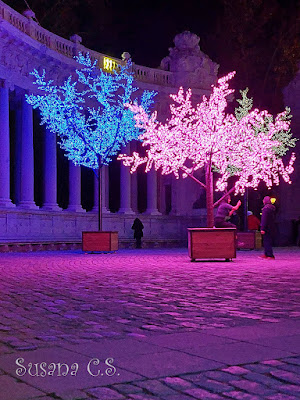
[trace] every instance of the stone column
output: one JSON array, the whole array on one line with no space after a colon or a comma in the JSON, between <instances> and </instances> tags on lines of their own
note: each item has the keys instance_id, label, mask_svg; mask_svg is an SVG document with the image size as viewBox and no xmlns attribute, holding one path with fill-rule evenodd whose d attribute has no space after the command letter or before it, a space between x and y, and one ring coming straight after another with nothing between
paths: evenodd
<instances>
[{"instance_id":1,"label":"stone column","mask_svg":"<svg viewBox=\"0 0 300 400\"><path fill-rule=\"evenodd\" d=\"M69 161L69 204L67 210L67 211L78 212L85 212L81 205L81 171L80 166L76 166L73 162Z\"/></svg>"},{"instance_id":2,"label":"stone column","mask_svg":"<svg viewBox=\"0 0 300 400\"><path fill-rule=\"evenodd\" d=\"M120 213L127 214L133 214L133 211L131 207L131 179L130 168L125 166L121 162L120 173L120 208L118 212ZM130 154L130 144L128 144L122 149L122 153Z\"/></svg>"},{"instance_id":3,"label":"stone column","mask_svg":"<svg viewBox=\"0 0 300 400\"><path fill-rule=\"evenodd\" d=\"M9 89L5 81L0 82L0 150L1 148L0 155L0 207L15 207L10 198L10 146L9 123Z\"/></svg>"},{"instance_id":4,"label":"stone column","mask_svg":"<svg viewBox=\"0 0 300 400\"><path fill-rule=\"evenodd\" d=\"M20 189L18 207L28 209L38 209L34 201L34 160L33 137L33 108L26 101L25 94L21 93L21 116L20 127L21 132L17 132L20 136L18 137L20 148L20 158L19 191Z\"/></svg>"},{"instance_id":5,"label":"stone column","mask_svg":"<svg viewBox=\"0 0 300 400\"><path fill-rule=\"evenodd\" d=\"M57 203L57 152L56 135L45 128L44 137L44 178L43 183L44 203L42 207L43 210L58 211L62 210Z\"/></svg>"},{"instance_id":6,"label":"stone column","mask_svg":"<svg viewBox=\"0 0 300 400\"><path fill-rule=\"evenodd\" d=\"M151 169L147 174L147 207L146 214L157 215L162 214L158 211L157 206L157 174L155 170Z\"/></svg>"},{"instance_id":7,"label":"stone column","mask_svg":"<svg viewBox=\"0 0 300 400\"><path fill-rule=\"evenodd\" d=\"M135 173L131 174L130 180L131 182L131 207L135 215L136 214L138 213L138 190L137 177L138 175L136 171ZM135 151L139 151L137 148L137 143L136 141L132 141L130 144L130 148L131 154ZM142 168L143 168L143 166L139 167Z\"/></svg>"},{"instance_id":8,"label":"stone column","mask_svg":"<svg viewBox=\"0 0 300 400\"><path fill-rule=\"evenodd\" d=\"M15 102L16 106L15 111L15 139L14 156L15 160L14 165L14 174L13 178L14 190L14 201L17 206L20 201L20 185L21 177L20 179L21 173L21 145L20 140L22 133L22 115L21 108L19 102L17 98L18 96L15 90L16 97Z\"/></svg>"},{"instance_id":9,"label":"stone column","mask_svg":"<svg viewBox=\"0 0 300 400\"><path fill-rule=\"evenodd\" d=\"M132 208L134 212L134 213L138 213L138 190L137 177L137 173L135 173L131 175L131 194Z\"/></svg>"}]
</instances>

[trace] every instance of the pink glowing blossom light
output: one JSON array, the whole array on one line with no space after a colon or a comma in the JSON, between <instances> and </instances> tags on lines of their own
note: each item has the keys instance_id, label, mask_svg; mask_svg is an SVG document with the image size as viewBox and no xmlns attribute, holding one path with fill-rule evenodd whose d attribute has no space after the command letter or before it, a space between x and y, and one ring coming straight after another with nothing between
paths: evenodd
<instances>
[{"instance_id":1,"label":"pink glowing blossom light","mask_svg":"<svg viewBox=\"0 0 300 400\"><path fill-rule=\"evenodd\" d=\"M131 155L121 154L118 158L126 166L130 167L131 173L135 172L140 165L145 164L146 173L153 167L164 175L173 174L177 178L190 176L205 188L207 192L213 190L207 180L211 180L213 171L219 172L215 185L218 191L228 191L228 179L232 176L236 177L234 188L235 194L244 193L247 187L257 188L260 181L264 181L269 189L273 184L278 185L281 176L285 182L291 183L290 176L294 169L295 153L291 155L288 165L284 166L281 156L285 154L289 148L295 146L295 139L291 139L290 128L290 118L288 109L277 115L275 119L268 111L249 110L249 102L252 107L252 100L247 98L243 91L243 100L239 100L241 115L226 114L227 98L234 90L229 88L229 82L234 76L236 72L231 72L223 78L219 79L209 98L203 96L202 102L193 107L191 102L192 90L188 89L185 93L181 87L176 95L169 95L175 101L170 106L171 117L164 123L157 121L157 111L149 116L142 107L135 104L125 104L135 114L136 126L145 130L139 137L146 150L146 157L141 157L136 151ZM193 174L203 167L206 171L206 183L199 181ZM213 207L212 201L206 206Z\"/></svg>"}]
</instances>

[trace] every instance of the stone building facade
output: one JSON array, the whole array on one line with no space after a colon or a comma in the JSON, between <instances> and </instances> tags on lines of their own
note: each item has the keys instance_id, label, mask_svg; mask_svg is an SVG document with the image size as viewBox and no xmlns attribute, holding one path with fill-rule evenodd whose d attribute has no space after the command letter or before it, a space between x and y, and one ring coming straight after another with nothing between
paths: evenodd
<instances>
[{"instance_id":1,"label":"stone building facade","mask_svg":"<svg viewBox=\"0 0 300 400\"><path fill-rule=\"evenodd\" d=\"M86 48L81 44L81 39L77 34L66 40L42 28L34 21L32 13L27 11L22 16L0 0L0 145L0 242L57 241L73 242L80 241L82 230L97 230L97 200L96 180L93 187L94 201L88 212L82 206L82 191L88 189L84 179L89 173L62 158L54 135L39 127L39 115L25 102L25 94L35 91L31 74L34 68L47 71L47 77L55 82L62 81L76 70L76 63L73 58L79 52L89 52L92 59L98 61L98 66L108 71L122 61ZM144 180L145 211L140 209L138 198L142 192L139 187L142 181L135 175L130 174L128 168L115 163L116 177L112 168L105 166L103 176L103 230L118 230L121 242L129 241L132 236L131 224L137 215L143 221L145 240L158 242L181 243L186 242L186 227L191 226L201 226L204 222L204 210L193 210L193 205L201 195L201 189L194 181L187 179L178 181L171 176L163 176L155 172L148 173ZM176 93L179 85L192 88L196 99L210 94L211 86L217 79L218 65L201 52L198 37L188 31L174 37L175 48L170 49L170 55L163 59L160 68L154 69L133 64L138 87L158 91L155 107L161 116L167 117L170 93ZM120 186L117 210L111 203L111 189L115 184ZM133 151L138 143L129 143L125 152ZM67 193L67 203L58 200ZM69 189L64 191L64 182Z\"/></svg>"},{"instance_id":2,"label":"stone building facade","mask_svg":"<svg viewBox=\"0 0 300 400\"><path fill-rule=\"evenodd\" d=\"M280 208L279 223L281 227L281 243L285 245L294 242L295 244L295 237L297 229L298 231L298 243L300 239L300 158L300 80L300 63L298 72L294 78L284 90L283 92L285 105L291 108L292 119L291 124L291 129L293 134L298 140L295 150L297 157L295 164L295 170L291 178L292 180L292 185L285 185L280 187L280 200L281 206ZM299 220L299 224L294 225L294 230L293 227L293 221Z\"/></svg>"}]
</instances>

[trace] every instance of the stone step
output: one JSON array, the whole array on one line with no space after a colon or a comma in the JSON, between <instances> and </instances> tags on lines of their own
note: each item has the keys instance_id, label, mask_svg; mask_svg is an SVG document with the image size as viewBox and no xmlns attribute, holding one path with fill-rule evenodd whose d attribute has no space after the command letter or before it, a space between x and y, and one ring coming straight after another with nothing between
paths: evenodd
<instances>
[{"instance_id":1,"label":"stone step","mask_svg":"<svg viewBox=\"0 0 300 400\"><path fill-rule=\"evenodd\" d=\"M41 241L39 242L8 242L0 243L0 253L13 252L24 252L47 251L74 250L82 250L82 245L81 241ZM175 248L186 247L187 245L185 241L174 239L146 239L142 241L142 248ZM120 238L119 241L119 249L133 249L137 246L134 239L124 239Z\"/></svg>"}]
</instances>

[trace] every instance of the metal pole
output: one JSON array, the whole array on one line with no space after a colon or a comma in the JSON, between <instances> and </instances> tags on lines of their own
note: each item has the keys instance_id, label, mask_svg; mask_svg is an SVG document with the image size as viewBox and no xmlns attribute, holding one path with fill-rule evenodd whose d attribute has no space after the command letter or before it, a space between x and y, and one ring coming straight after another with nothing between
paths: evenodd
<instances>
[{"instance_id":1,"label":"metal pole","mask_svg":"<svg viewBox=\"0 0 300 400\"><path fill-rule=\"evenodd\" d=\"M99 199L98 208L98 230L101 231L102 231L102 192L101 188L102 180L102 171L101 166L99 166L98 175L98 201Z\"/></svg>"},{"instance_id":2,"label":"metal pole","mask_svg":"<svg viewBox=\"0 0 300 400\"><path fill-rule=\"evenodd\" d=\"M248 188L245 189L244 200L244 231L248 231Z\"/></svg>"}]
</instances>

